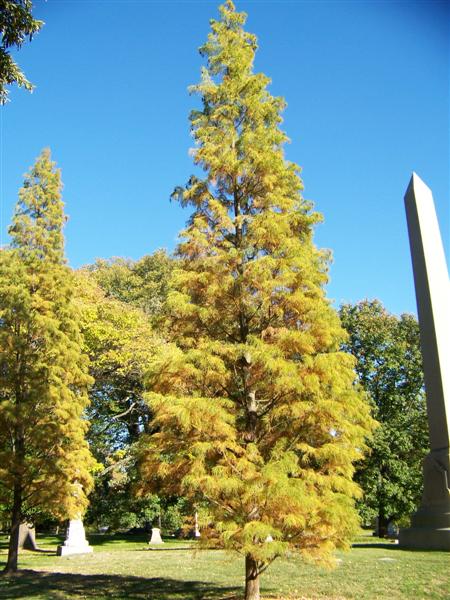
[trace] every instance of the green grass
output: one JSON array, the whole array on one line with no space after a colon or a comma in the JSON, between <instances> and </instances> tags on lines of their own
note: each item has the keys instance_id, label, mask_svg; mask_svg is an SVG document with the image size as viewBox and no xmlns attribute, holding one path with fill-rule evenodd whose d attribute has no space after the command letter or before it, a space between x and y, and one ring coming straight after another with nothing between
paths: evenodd
<instances>
[{"instance_id":1,"label":"green grass","mask_svg":"<svg viewBox=\"0 0 450 600\"><path fill-rule=\"evenodd\" d=\"M241 598L243 587L243 558L220 551L200 551L195 549L195 542L172 540L150 551L144 537L94 535L88 537L94 548L94 553L90 555L55 557L56 545L62 541L56 537L37 537L42 552L21 552L19 564L21 570L17 576L10 578L0 577L0 599L54 599L95 600L99 599L162 600L228 600ZM284 598L380 600L450 599L450 557L448 553L400 550L396 545L369 537L360 537L351 552L338 555L340 562L335 570L329 571L306 564L297 558L276 561L262 577L262 598ZM6 558L6 541L4 537L0 539L0 569Z\"/></svg>"}]
</instances>

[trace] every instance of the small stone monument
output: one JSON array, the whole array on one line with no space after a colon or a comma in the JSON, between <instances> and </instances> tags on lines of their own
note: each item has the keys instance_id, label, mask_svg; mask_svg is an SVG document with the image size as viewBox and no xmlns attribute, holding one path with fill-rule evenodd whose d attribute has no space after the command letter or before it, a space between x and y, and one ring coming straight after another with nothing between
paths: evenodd
<instances>
[{"instance_id":1,"label":"small stone monument","mask_svg":"<svg viewBox=\"0 0 450 600\"><path fill-rule=\"evenodd\" d=\"M405 203L417 301L429 428L430 452L423 462L424 488L421 506L411 519L411 528L399 530L399 545L408 548L450 550L450 353L450 286L445 257L431 191L414 172L405 196Z\"/></svg>"},{"instance_id":2,"label":"small stone monument","mask_svg":"<svg viewBox=\"0 0 450 600\"><path fill-rule=\"evenodd\" d=\"M161 537L160 530L160 528L153 527L152 530L151 538L149 542L149 544L162 544L164 543Z\"/></svg>"},{"instance_id":3,"label":"small stone monument","mask_svg":"<svg viewBox=\"0 0 450 600\"><path fill-rule=\"evenodd\" d=\"M57 547L57 556L64 556L74 554L81 554L93 552L93 549L86 540L84 527L81 519L74 519L69 521L69 524L67 530L66 539L63 545Z\"/></svg>"},{"instance_id":4,"label":"small stone monument","mask_svg":"<svg viewBox=\"0 0 450 600\"><path fill-rule=\"evenodd\" d=\"M39 550L36 544L35 535L35 529L33 525L29 523L21 523L19 527L18 542L18 548L22 548L28 550Z\"/></svg>"}]
</instances>

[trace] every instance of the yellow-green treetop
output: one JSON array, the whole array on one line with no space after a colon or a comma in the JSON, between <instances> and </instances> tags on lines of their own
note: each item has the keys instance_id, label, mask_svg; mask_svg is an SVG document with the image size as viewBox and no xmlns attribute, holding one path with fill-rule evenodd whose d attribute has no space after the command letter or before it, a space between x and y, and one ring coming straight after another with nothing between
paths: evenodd
<instances>
[{"instance_id":1,"label":"yellow-green treetop","mask_svg":"<svg viewBox=\"0 0 450 600\"><path fill-rule=\"evenodd\" d=\"M366 402L355 385L354 359L339 350L345 335L323 289L327 279L328 254L314 247L313 227L321 218L302 197L298 165L286 160L282 147L288 138L280 128L283 99L272 97L267 88L270 79L252 71L257 39L242 29L246 18L228 1L220 8L221 18L211 23L212 31L200 52L207 60L200 83L191 89L202 97L203 109L191 113L194 162L206 172L203 178L192 176L186 187L176 189L173 197L194 210L178 247L179 265L175 270L168 300L169 331L173 332L172 346L153 363L148 380L148 401L155 414L155 425L159 430L142 445L143 488L149 491L159 486L191 497L204 507L200 512L203 542L236 550L246 558L246 600L259 598L259 574L277 557L295 549L305 556L329 559L335 547L346 548L359 522L353 505L360 488L352 481L354 462L360 459L373 424Z\"/></svg>"},{"instance_id":2,"label":"yellow-green treetop","mask_svg":"<svg viewBox=\"0 0 450 600\"><path fill-rule=\"evenodd\" d=\"M48 150L44 150L25 179L9 232L12 238L11 247L0 252L0 403L0 500L9 510L12 527L6 572L17 570L17 535L20 522L37 512L44 511L62 519L82 515L87 505L87 494L92 486L92 471L96 465L85 439L88 424L82 415L88 403L87 390L92 381L88 373L88 357L82 353L82 341L78 326L79 314L73 302L73 275L64 262L64 243L62 229L65 219L61 194L61 179Z\"/></svg>"}]
</instances>

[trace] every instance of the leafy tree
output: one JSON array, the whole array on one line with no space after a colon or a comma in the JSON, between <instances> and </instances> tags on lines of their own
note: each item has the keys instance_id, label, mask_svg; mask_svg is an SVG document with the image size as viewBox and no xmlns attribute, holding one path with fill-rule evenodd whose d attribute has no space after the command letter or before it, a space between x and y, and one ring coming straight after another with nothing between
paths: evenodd
<instances>
[{"instance_id":1,"label":"leafy tree","mask_svg":"<svg viewBox=\"0 0 450 600\"><path fill-rule=\"evenodd\" d=\"M109 260L101 259L97 260L95 264L87 267L108 297L112 297L126 303L141 308L153 321L161 315L168 292L168 286L173 265L173 259L163 250L159 250L151 255L147 255L136 261L129 260L117 257Z\"/></svg>"},{"instance_id":2,"label":"leafy tree","mask_svg":"<svg viewBox=\"0 0 450 600\"><path fill-rule=\"evenodd\" d=\"M343 349L354 355L357 361L356 370L361 384L368 394L373 407L373 414L380 424L370 444L371 452L358 467L355 478L365 492L360 504L360 511L365 522L378 517L379 535L384 536L391 521L399 521L414 512L419 503L422 491L422 461L428 450L428 430L418 323L412 315L403 314L400 318L388 313L379 301L365 301L353 305L343 305L340 310L341 321L350 335Z\"/></svg>"},{"instance_id":3,"label":"leafy tree","mask_svg":"<svg viewBox=\"0 0 450 600\"><path fill-rule=\"evenodd\" d=\"M91 402L87 412L91 425L87 435L95 458L104 466L96 473L95 484L86 518L87 522L116 529L142 527L152 522L163 512L163 523L173 511L174 500L156 497L138 498L134 490L137 475L134 447L143 431L152 432L152 416L148 406L143 399L145 374L155 353L160 352L163 342L151 327L149 315L134 304L139 305L142 299L138 294L142 292L143 282L136 277L135 288L126 284L134 275L134 267L140 263L152 264L153 257L146 257L136 263L116 260L98 270L87 267L76 272L75 298L80 314L80 326L84 341L84 349L90 359L90 373L94 380L90 390ZM156 307L160 299L156 301L150 292L152 282L147 282L146 304ZM157 263L165 262L166 254L157 252ZM119 295L126 298L127 302L117 299ZM104 283L103 290L98 283L99 279Z\"/></svg>"},{"instance_id":4,"label":"leafy tree","mask_svg":"<svg viewBox=\"0 0 450 600\"><path fill-rule=\"evenodd\" d=\"M5 104L8 100L8 90L6 86L16 83L19 87L23 87L29 91L33 91L33 86L26 78L18 66L12 58L10 54L9 49L13 47L20 48L23 44L27 37L31 40L34 34L41 29L43 22L33 18L32 13L32 4L31 0L1 0L0 5L0 28L1 34L0 57L0 104Z\"/></svg>"},{"instance_id":5,"label":"leafy tree","mask_svg":"<svg viewBox=\"0 0 450 600\"><path fill-rule=\"evenodd\" d=\"M76 273L76 300L80 313L80 327L83 334L84 348L90 359L90 373L94 380L90 390L91 403L88 412L91 423L90 435L95 443L97 458L103 462L115 451L137 440L141 431L149 426L150 412L143 399L144 385L144 375L157 348L162 342L152 329L148 318L142 310L112 297L108 297L97 283L95 277L87 270L81 270Z\"/></svg>"},{"instance_id":6,"label":"leafy tree","mask_svg":"<svg viewBox=\"0 0 450 600\"><path fill-rule=\"evenodd\" d=\"M90 389L90 405L87 412L91 425L87 436L95 457L104 467L96 475L96 482L86 520L101 526L119 527L136 526L136 514L146 510L145 502L137 501L131 491L132 481L135 475L133 447L143 429L148 429L151 415L148 407L143 400L144 374L159 342L150 325L148 318L142 310L111 297L107 297L90 271L83 269L75 273L76 283L75 299L80 313L80 326L84 342L84 349L90 360L90 372L94 382Z\"/></svg>"},{"instance_id":7,"label":"leafy tree","mask_svg":"<svg viewBox=\"0 0 450 600\"><path fill-rule=\"evenodd\" d=\"M114 531L122 529L147 528L153 521L157 519L161 512L160 499L155 495L144 498L137 498L133 488L137 475L132 453L132 445L111 454L104 463L105 468L96 477L95 487L91 496L91 502L86 517L88 523L94 525L97 529L106 527L110 530Z\"/></svg>"},{"instance_id":8,"label":"leafy tree","mask_svg":"<svg viewBox=\"0 0 450 600\"><path fill-rule=\"evenodd\" d=\"M207 59L200 84L191 89L202 97L203 109L191 113L192 133L197 145L194 162L206 171L205 179L192 176L187 186L176 190L173 197L194 210L177 251L180 259L173 276L173 290L168 297L168 330L173 335L171 346L153 360L148 379L148 402L155 415L156 433L143 439L141 450L142 492L164 489L166 493L183 494L198 504L203 543L239 551L245 558L246 600L259 598L259 576L277 557L291 551L329 561L334 547L346 548L358 522L353 500L360 492L353 480L353 462L361 458L365 438L372 426L368 406L354 385L353 358L339 350L344 336L338 316L325 297L323 287L327 280L327 254L318 250L312 242L312 228L321 218L302 197L298 166L284 159L283 146L288 137L279 129L284 100L270 96L267 76L252 73L257 38L243 30L246 15L236 12L230 0L220 8L221 19L211 23L212 31L200 51Z\"/></svg>"},{"instance_id":9,"label":"leafy tree","mask_svg":"<svg viewBox=\"0 0 450 600\"><path fill-rule=\"evenodd\" d=\"M78 326L78 313L72 301L73 280L70 269L65 265L62 228L66 219L63 211L60 174L51 160L49 150L44 150L25 179L9 232L12 239L11 248L0 251L0 503L6 504L10 515L11 531L8 558L5 572L17 571L17 542L20 522L31 513L41 510L61 519L73 517L83 512L87 505L87 494L92 486L91 470L96 466L84 437L88 426L82 415L88 403L87 388L91 381L88 371L88 360L81 350L82 342Z\"/></svg>"}]
</instances>

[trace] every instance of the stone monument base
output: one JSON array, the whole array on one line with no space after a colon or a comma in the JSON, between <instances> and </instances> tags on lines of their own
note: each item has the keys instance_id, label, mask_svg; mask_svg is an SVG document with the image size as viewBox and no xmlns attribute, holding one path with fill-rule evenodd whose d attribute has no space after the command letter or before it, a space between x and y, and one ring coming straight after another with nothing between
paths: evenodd
<instances>
[{"instance_id":1,"label":"stone monument base","mask_svg":"<svg viewBox=\"0 0 450 600\"><path fill-rule=\"evenodd\" d=\"M420 507L416 514L414 514L411 520L411 527L407 529L401 529L399 535L399 545L404 548L419 549L442 550L450 551L450 504L445 503Z\"/></svg>"},{"instance_id":2,"label":"stone monument base","mask_svg":"<svg viewBox=\"0 0 450 600\"><path fill-rule=\"evenodd\" d=\"M406 548L441 550L450 550L450 493L448 481L450 454L448 448L440 450L431 451L425 459L423 464L424 476L424 492L421 506L411 519L411 528L399 530L399 546Z\"/></svg>"},{"instance_id":3,"label":"stone monument base","mask_svg":"<svg viewBox=\"0 0 450 600\"><path fill-rule=\"evenodd\" d=\"M77 554L85 554L93 552L93 547L87 544L86 546L70 547L62 545L57 547L57 556L63 556Z\"/></svg>"},{"instance_id":4,"label":"stone monument base","mask_svg":"<svg viewBox=\"0 0 450 600\"><path fill-rule=\"evenodd\" d=\"M432 550L450 551L450 528L440 529L434 529L428 528L412 527L412 528L401 530L399 536L399 545L403 548L411 549Z\"/></svg>"},{"instance_id":5,"label":"stone monument base","mask_svg":"<svg viewBox=\"0 0 450 600\"><path fill-rule=\"evenodd\" d=\"M84 554L93 552L93 548L89 544L85 537L85 533L83 523L80 518L74 520L70 520L64 545L58 546L57 551L57 556L64 556L74 554Z\"/></svg>"}]
</instances>

